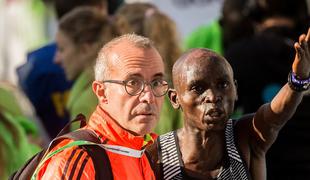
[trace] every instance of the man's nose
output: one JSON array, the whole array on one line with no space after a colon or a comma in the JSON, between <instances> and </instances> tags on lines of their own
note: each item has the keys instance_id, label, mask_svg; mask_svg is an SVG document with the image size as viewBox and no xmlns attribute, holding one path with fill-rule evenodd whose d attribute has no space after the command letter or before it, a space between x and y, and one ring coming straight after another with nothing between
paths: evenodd
<instances>
[{"instance_id":1,"label":"man's nose","mask_svg":"<svg viewBox=\"0 0 310 180\"><path fill-rule=\"evenodd\" d=\"M205 102L210 103L216 103L222 100L222 98L220 94L219 93L218 94L216 90L212 89L208 89L206 92Z\"/></svg>"},{"instance_id":2,"label":"man's nose","mask_svg":"<svg viewBox=\"0 0 310 180\"><path fill-rule=\"evenodd\" d=\"M150 85L146 84L145 85L145 86L142 92L139 97L141 102L153 103L155 99L155 95L153 93Z\"/></svg>"}]
</instances>

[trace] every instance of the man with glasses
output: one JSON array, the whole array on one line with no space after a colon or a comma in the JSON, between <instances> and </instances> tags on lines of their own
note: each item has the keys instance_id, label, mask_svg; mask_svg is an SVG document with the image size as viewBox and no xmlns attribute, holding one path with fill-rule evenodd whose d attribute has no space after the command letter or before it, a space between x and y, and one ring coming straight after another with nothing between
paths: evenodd
<instances>
[{"instance_id":1,"label":"man with glasses","mask_svg":"<svg viewBox=\"0 0 310 180\"><path fill-rule=\"evenodd\" d=\"M157 123L164 96L168 90L168 84L164 79L164 66L163 61L157 50L153 46L149 39L133 34L127 34L113 40L108 43L100 50L95 67L95 80L92 85L93 89L98 98L98 106L90 118L86 128L95 132L98 137L105 146L114 147L106 150L110 163L114 180L132 179L136 180L151 179L156 179L144 151L145 147L151 144L156 135L151 132ZM94 165L92 160L85 150L76 146L65 149L61 152L55 155L48 161L43 164L38 171L38 179L95 179ZM61 148L73 140L64 140L51 151Z\"/></svg>"}]
</instances>

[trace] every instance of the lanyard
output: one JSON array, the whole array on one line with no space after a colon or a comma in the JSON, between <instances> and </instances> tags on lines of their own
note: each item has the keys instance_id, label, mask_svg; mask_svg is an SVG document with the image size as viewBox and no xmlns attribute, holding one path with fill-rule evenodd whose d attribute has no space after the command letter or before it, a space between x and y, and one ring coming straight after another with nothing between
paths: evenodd
<instances>
[{"instance_id":1,"label":"lanyard","mask_svg":"<svg viewBox=\"0 0 310 180\"><path fill-rule=\"evenodd\" d=\"M114 145L100 144L98 145L108 151L118 154L128 156L137 158L141 158L145 150L146 149L141 150L137 150L121 146Z\"/></svg>"}]
</instances>

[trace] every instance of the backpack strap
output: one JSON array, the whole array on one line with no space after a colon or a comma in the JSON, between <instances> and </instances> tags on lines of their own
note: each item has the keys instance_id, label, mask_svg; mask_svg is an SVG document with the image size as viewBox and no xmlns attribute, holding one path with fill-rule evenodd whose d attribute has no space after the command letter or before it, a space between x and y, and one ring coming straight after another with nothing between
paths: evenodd
<instances>
[{"instance_id":1,"label":"backpack strap","mask_svg":"<svg viewBox=\"0 0 310 180\"><path fill-rule=\"evenodd\" d=\"M113 180L113 175L111 165L107 154L105 149L97 145L93 144L93 143L100 144L101 140L94 131L87 129L79 129L79 130L71 132L60 137L59 136L60 139L67 138L72 139L76 141L82 140L87 141L92 143L92 144L87 143L87 144L82 145L78 145L82 148L87 151L88 154L91 158L92 159L95 170L95 178L99 180L104 179L109 180Z\"/></svg>"},{"instance_id":2,"label":"backpack strap","mask_svg":"<svg viewBox=\"0 0 310 180\"><path fill-rule=\"evenodd\" d=\"M45 154L45 153L47 149L48 148L44 148L44 149L36 154L25 163L19 170L15 172L10 176L9 180L29 179L31 179L30 178L36 169L37 165L38 165Z\"/></svg>"},{"instance_id":3,"label":"backpack strap","mask_svg":"<svg viewBox=\"0 0 310 180\"><path fill-rule=\"evenodd\" d=\"M43 149L26 162L20 169L10 176L10 180L25 179L30 179L36 170L39 166L39 165L46 157L50 149L54 148L60 142L65 139L71 139L75 141L79 141L83 140L85 142L81 143L81 142L77 143L80 147L87 151L88 154L91 158L93 162L95 170L95 175L96 179L105 179L112 180L113 176L111 167L109 159L104 149L94 144L98 144L101 143L100 139L94 131L86 129L82 129L65 134L69 129L71 124L75 122L80 122L80 126L83 127L86 125L86 119L84 115L79 114L76 118L66 125L60 132L55 139L54 138L48 147Z\"/></svg>"},{"instance_id":4,"label":"backpack strap","mask_svg":"<svg viewBox=\"0 0 310 180\"><path fill-rule=\"evenodd\" d=\"M98 180L106 179L107 180L113 180L113 175L111 165L107 154L105 150L102 148L98 146L94 145L87 145L81 147L86 150L88 154L91 158L93 160L93 164L95 169L95 178Z\"/></svg>"},{"instance_id":5,"label":"backpack strap","mask_svg":"<svg viewBox=\"0 0 310 180\"><path fill-rule=\"evenodd\" d=\"M68 133L70 133L70 128L72 124L79 121L80 123L80 128L84 127L84 125L85 127L87 123L86 121L86 117L82 114L81 113L77 115L76 118L71 121L65 125L63 129L58 133L56 137L58 137Z\"/></svg>"},{"instance_id":6,"label":"backpack strap","mask_svg":"<svg viewBox=\"0 0 310 180\"><path fill-rule=\"evenodd\" d=\"M100 144L100 140L96 134L91 130L87 129L79 129L81 130L74 131L59 137L55 138L51 143L48 149L45 154L41 159L31 178L32 179L36 179L36 178L38 171L45 162L52 157L66 149L70 148L74 146L79 146L86 151L91 158L92 159L95 170L95 175L96 179L105 179L112 180L113 176L111 167L109 159L105 150L97 144ZM68 138L74 140L74 141L52 152L48 151L57 145L57 144L63 140Z\"/></svg>"},{"instance_id":7,"label":"backpack strap","mask_svg":"<svg viewBox=\"0 0 310 180\"><path fill-rule=\"evenodd\" d=\"M83 132L79 133L73 132L67 134L70 130L70 128L71 124L79 121L80 123L80 127L84 127L86 124L86 119L84 115L82 114L78 114L75 119L71 121L67 124L65 126L58 134L55 139L52 140L48 147L42 149L41 151L34 155L17 171L12 174L9 179L13 180L18 179L30 179L30 178L36 169L38 165L43 158L45 156L49 149L51 149L55 146L62 140L65 138L68 138L76 140L77 139L82 139L81 135L82 136L84 136L91 141L94 139L90 139L95 136L91 136L89 132Z\"/></svg>"},{"instance_id":8,"label":"backpack strap","mask_svg":"<svg viewBox=\"0 0 310 180\"><path fill-rule=\"evenodd\" d=\"M145 154L151 167L151 168L155 174L156 170L155 163L154 163L151 155L148 151L144 151Z\"/></svg>"}]
</instances>

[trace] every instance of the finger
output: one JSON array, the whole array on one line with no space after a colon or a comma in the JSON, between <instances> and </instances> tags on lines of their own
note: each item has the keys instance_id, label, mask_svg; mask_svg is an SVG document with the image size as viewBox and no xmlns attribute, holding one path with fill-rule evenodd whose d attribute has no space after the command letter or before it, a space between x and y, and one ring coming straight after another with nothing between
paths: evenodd
<instances>
[{"instance_id":1,"label":"finger","mask_svg":"<svg viewBox=\"0 0 310 180\"><path fill-rule=\"evenodd\" d=\"M305 40L306 36L307 35L303 34L299 36L299 42L298 40L299 44L302 44L302 41Z\"/></svg>"},{"instance_id":2,"label":"finger","mask_svg":"<svg viewBox=\"0 0 310 180\"><path fill-rule=\"evenodd\" d=\"M308 31L306 38L306 40L309 44L310 42L310 28L309 26Z\"/></svg>"},{"instance_id":3,"label":"finger","mask_svg":"<svg viewBox=\"0 0 310 180\"><path fill-rule=\"evenodd\" d=\"M310 51L310 28L309 26L307 35L305 39L305 40L307 43L306 42L307 46L305 50L307 50L308 54Z\"/></svg>"},{"instance_id":4,"label":"finger","mask_svg":"<svg viewBox=\"0 0 310 180\"><path fill-rule=\"evenodd\" d=\"M294 43L295 55L295 60L296 58L300 59L299 50L298 50L300 47L299 43L297 42Z\"/></svg>"},{"instance_id":5,"label":"finger","mask_svg":"<svg viewBox=\"0 0 310 180\"><path fill-rule=\"evenodd\" d=\"M299 43L301 47L304 51L307 50L308 46L308 44L305 38L306 38L305 35L303 39L301 39L300 43Z\"/></svg>"},{"instance_id":6,"label":"finger","mask_svg":"<svg viewBox=\"0 0 310 180\"><path fill-rule=\"evenodd\" d=\"M300 61L302 57L303 57L304 53L304 51L299 43L296 42L294 45L295 51L297 56Z\"/></svg>"},{"instance_id":7,"label":"finger","mask_svg":"<svg viewBox=\"0 0 310 180\"><path fill-rule=\"evenodd\" d=\"M294 46L296 53L298 52L298 48L301 48L299 43L297 41L296 43L295 41Z\"/></svg>"}]
</instances>

